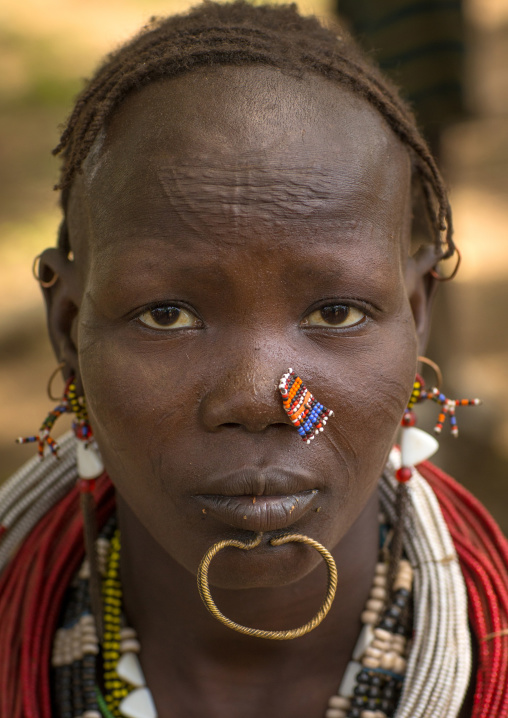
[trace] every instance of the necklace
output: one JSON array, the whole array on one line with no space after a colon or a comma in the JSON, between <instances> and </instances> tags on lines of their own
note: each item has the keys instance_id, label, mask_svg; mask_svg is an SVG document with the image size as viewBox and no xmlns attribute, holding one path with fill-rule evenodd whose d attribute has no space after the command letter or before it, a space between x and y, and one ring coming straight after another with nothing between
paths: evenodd
<instances>
[{"instance_id":1,"label":"necklace","mask_svg":"<svg viewBox=\"0 0 508 718\"><path fill-rule=\"evenodd\" d=\"M102 646L102 688L98 687L96 673L100 646L89 604L89 567L85 561L72 588L63 627L58 630L54 641L53 662L56 678L56 698L60 705L61 718L81 715L86 718L158 718L151 692L147 686L138 657L141 647L134 629L124 625L122 614L122 589L119 574L120 550L120 535L113 518L106 526L97 542L99 569L103 576L104 638ZM411 624L411 601L412 569L407 560L400 561L392 591L387 586L388 568L384 546L387 530L386 525L380 524L381 549L369 597L361 618L363 627L337 693L329 699L326 718L392 718L398 702L406 669L407 639Z\"/></svg>"},{"instance_id":2,"label":"necklace","mask_svg":"<svg viewBox=\"0 0 508 718\"><path fill-rule=\"evenodd\" d=\"M413 636L408 656L403 688L394 718L456 718L470 682L471 652L464 576L470 593L471 623L480 643L479 668L476 678L474 718L508 717L508 695L505 690L507 670L505 625L508 608L506 573L508 550L498 527L475 499L448 477L429 465L421 467L425 477L416 471L409 483L410 512L403 525L403 546L414 573L413 607L414 611ZM70 627L69 601L62 610L62 598L78 566L84 545L78 503L75 439L70 433L61 441L61 461L47 463L32 459L0 487L0 646L4 660L0 661L0 713L20 718L26 713L38 718L48 718L58 702L59 713L66 718L85 715L85 702L82 712L73 709L72 682L95 699L96 655L84 654L80 670L77 659L62 669L71 676L64 681L54 680L60 669L52 671L52 691L49 682L48 668L57 615L66 629ZM381 506L393 526L395 519L395 472L400 466L400 454L394 450L379 483ZM96 494L100 523L105 526L114 509L114 493L106 475L98 483ZM82 609L74 609L74 624L89 613L86 583L77 600ZM101 718L100 710L93 710L85 718ZM74 576L74 589L84 579ZM75 644L81 645L81 637L76 634ZM458 551L464 575L457 559Z\"/></svg>"}]
</instances>

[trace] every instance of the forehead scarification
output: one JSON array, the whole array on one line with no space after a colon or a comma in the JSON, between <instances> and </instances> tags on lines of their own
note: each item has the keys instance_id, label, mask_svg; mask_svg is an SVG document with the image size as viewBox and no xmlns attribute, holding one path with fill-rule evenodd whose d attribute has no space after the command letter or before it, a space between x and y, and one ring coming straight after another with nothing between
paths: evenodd
<instances>
[{"instance_id":1,"label":"forehead scarification","mask_svg":"<svg viewBox=\"0 0 508 718\"><path fill-rule=\"evenodd\" d=\"M113 192L122 193L136 172L156 173L166 190L172 185L181 192L199 182L204 197L215 188L244 185L251 201L263 205L272 184L286 185L289 193L300 193L308 187L309 202L318 202L331 191L328 180L336 172L350 178L350 193L362 192L362 171L377 172L380 183L377 191L382 194L390 174L405 172L397 181L409 183L409 154L378 114L363 100L319 77L293 78L269 68L221 68L204 71L197 71L175 79L154 83L127 100L112 123L103 150L107 158L98 169ZM88 176L91 183L95 175L89 172Z\"/></svg>"},{"instance_id":2,"label":"forehead scarification","mask_svg":"<svg viewBox=\"0 0 508 718\"><path fill-rule=\"evenodd\" d=\"M320 77L294 78L268 68L216 68L154 83L128 99L116 115L92 162L86 164L80 191L87 194L91 238L113 236L117 230L134 238L167 232L167 224L161 229L160 215L172 209L175 218L203 233L207 222L229 223L236 230L254 217L267 223L279 222L293 225L299 221L318 220L323 228L331 223L349 228L360 219L376 223L380 214L406 215L410 188L410 156L382 119L366 102Z\"/></svg>"}]
</instances>

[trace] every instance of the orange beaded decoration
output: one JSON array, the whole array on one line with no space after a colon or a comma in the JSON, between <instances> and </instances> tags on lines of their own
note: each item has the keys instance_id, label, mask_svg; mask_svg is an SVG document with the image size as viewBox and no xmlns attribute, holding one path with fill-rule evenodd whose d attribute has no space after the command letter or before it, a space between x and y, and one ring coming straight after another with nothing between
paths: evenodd
<instances>
[{"instance_id":1,"label":"orange beaded decoration","mask_svg":"<svg viewBox=\"0 0 508 718\"><path fill-rule=\"evenodd\" d=\"M279 384L279 390L281 394L284 408L290 419L295 426L303 441L309 444L319 433L323 431L329 417L333 415L333 411L325 407L319 402L315 398L291 368L281 378Z\"/></svg>"},{"instance_id":2,"label":"orange beaded decoration","mask_svg":"<svg viewBox=\"0 0 508 718\"><path fill-rule=\"evenodd\" d=\"M49 412L47 416L42 423L38 434L32 436L16 438L16 442L20 444L37 442L38 446L38 455L42 460L44 457L44 450L47 445L51 454L58 457L58 443L51 437L51 431L57 419L65 413L74 413L77 419L73 423L73 429L77 437L83 440L89 440L91 437L91 429L86 416L86 409L83 398L80 400L77 395L75 380L72 376L67 382L63 396L57 406Z\"/></svg>"},{"instance_id":3,"label":"orange beaded decoration","mask_svg":"<svg viewBox=\"0 0 508 718\"><path fill-rule=\"evenodd\" d=\"M447 416L449 417L451 432L454 437L458 437L459 432L455 412L457 406L477 406L481 404L481 400L477 398L473 399L450 399L443 394L436 386L428 391L422 391L421 399L428 399L433 401L441 406L441 410L434 428L435 434L440 434Z\"/></svg>"}]
</instances>

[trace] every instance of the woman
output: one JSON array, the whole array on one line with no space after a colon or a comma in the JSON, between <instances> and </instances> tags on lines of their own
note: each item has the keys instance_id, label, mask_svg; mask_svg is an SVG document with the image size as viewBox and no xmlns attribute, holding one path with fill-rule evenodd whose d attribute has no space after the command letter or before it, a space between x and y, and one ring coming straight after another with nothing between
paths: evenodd
<instances>
[{"instance_id":1,"label":"woman","mask_svg":"<svg viewBox=\"0 0 508 718\"><path fill-rule=\"evenodd\" d=\"M413 404L427 395L414 375L424 349L439 260L454 253L449 209L442 180L411 116L394 91L346 40L297 15L295 8L205 4L186 16L155 22L108 59L80 96L57 151L64 155L61 185L64 216L57 248L45 250L36 269L46 297L51 338L66 381L65 396L34 439L57 453L49 432L58 413L74 411L76 437L61 441L59 463L50 457L21 471L4 490L4 527L0 643L9 660L0 668L2 716L119 716L168 718L200 715L380 718L384 716L506 716L507 545L496 527L471 497L429 465L422 469L440 497L441 510L429 485L412 466L431 452L430 440L410 431L400 453L391 451L402 416L406 432L414 428ZM415 248L411 238L412 195L415 186L423 187L433 231L429 243ZM469 592L474 651L467 626L466 585ZM452 405L427 391L454 420ZM95 503L101 533L94 551Z\"/></svg>"}]
</instances>

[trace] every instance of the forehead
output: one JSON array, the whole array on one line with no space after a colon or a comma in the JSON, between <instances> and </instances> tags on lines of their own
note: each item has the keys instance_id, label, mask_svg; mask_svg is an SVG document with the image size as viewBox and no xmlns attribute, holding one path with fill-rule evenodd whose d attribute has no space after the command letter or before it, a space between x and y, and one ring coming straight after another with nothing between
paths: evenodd
<instances>
[{"instance_id":1,"label":"forehead","mask_svg":"<svg viewBox=\"0 0 508 718\"><path fill-rule=\"evenodd\" d=\"M173 78L158 81L127 97L114 115L105 134L88 159L81 187L85 194L92 237L128 240L130 235L139 241L139 224L150 237L167 234L168 224L189 224L189 216L193 216L193 226L229 223L236 232L253 220L268 224L321 223L393 223L389 233L400 241L410 190L410 163L408 153L379 114L364 99L320 76L293 77L269 67L221 67L201 69Z\"/></svg>"}]
</instances>

